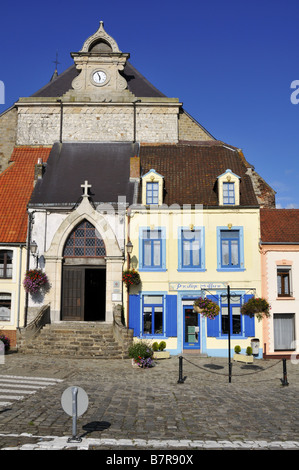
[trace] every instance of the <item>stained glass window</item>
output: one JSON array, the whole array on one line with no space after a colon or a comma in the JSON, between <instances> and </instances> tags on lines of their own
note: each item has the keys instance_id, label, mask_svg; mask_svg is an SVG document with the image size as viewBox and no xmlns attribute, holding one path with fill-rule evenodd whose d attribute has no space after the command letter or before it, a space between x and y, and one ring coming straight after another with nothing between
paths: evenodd
<instances>
[{"instance_id":1,"label":"stained glass window","mask_svg":"<svg viewBox=\"0 0 299 470\"><path fill-rule=\"evenodd\" d=\"M106 253L104 242L99 233L91 223L87 221L82 221L74 230L69 237L65 245L63 255L66 257L104 257Z\"/></svg>"}]
</instances>

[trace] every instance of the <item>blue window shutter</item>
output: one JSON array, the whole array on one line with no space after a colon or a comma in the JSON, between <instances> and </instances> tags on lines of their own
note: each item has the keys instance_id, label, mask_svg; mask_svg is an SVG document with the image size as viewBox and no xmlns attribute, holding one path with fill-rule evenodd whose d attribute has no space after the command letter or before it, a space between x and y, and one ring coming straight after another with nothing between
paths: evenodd
<instances>
[{"instance_id":1,"label":"blue window shutter","mask_svg":"<svg viewBox=\"0 0 299 470\"><path fill-rule=\"evenodd\" d=\"M176 337L177 335L177 296L175 295L167 295L166 298L166 336L172 337Z\"/></svg>"},{"instance_id":2,"label":"blue window shutter","mask_svg":"<svg viewBox=\"0 0 299 470\"><path fill-rule=\"evenodd\" d=\"M255 318L248 315L244 315L244 332L245 336L250 337L254 337L255 335ZM254 296L250 295L244 295L244 303L245 303L252 297Z\"/></svg>"},{"instance_id":3,"label":"blue window shutter","mask_svg":"<svg viewBox=\"0 0 299 470\"><path fill-rule=\"evenodd\" d=\"M139 337L141 336L141 332L140 327L141 321L140 314L141 316L140 307L140 299L139 295L134 294L136 295L129 295L129 328L134 330L134 336Z\"/></svg>"},{"instance_id":4,"label":"blue window shutter","mask_svg":"<svg viewBox=\"0 0 299 470\"><path fill-rule=\"evenodd\" d=\"M210 337L219 337L220 329L220 312L219 315L213 319L211 319L207 318L207 336ZM216 296L208 295L207 298L219 304L219 297L217 294Z\"/></svg>"}]
</instances>

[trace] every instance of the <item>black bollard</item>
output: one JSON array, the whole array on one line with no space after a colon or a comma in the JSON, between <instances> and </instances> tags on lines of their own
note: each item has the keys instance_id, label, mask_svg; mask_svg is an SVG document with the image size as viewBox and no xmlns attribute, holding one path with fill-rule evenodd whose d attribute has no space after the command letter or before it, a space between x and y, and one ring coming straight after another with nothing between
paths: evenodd
<instances>
[{"instance_id":1,"label":"black bollard","mask_svg":"<svg viewBox=\"0 0 299 470\"><path fill-rule=\"evenodd\" d=\"M177 383L184 383L186 376L184 379L183 376L183 358L181 355L179 358L179 378Z\"/></svg>"},{"instance_id":2,"label":"black bollard","mask_svg":"<svg viewBox=\"0 0 299 470\"><path fill-rule=\"evenodd\" d=\"M287 378L287 371L286 360L285 358L281 361L283 361L283 378L281 380L282 385L284 386L288 386L289 384Z\"/></svg>"}]
</instances>

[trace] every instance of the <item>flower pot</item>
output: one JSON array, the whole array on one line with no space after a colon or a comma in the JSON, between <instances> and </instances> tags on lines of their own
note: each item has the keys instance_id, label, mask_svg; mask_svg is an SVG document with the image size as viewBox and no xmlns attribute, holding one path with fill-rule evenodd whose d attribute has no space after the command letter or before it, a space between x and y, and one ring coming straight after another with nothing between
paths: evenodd
<instances>
[{"instance_id":1,"label":"flower pot","mask_svg":"<svg viewBox=\"0 0 299 470\"><path fill-rule=\"evenodd\" d=\"M168 359L170 356L170 352L168 351L154 351L153 358L156 359Z\"/></svg>"},{"instance_id":2,"label":"flower pot","mask_svg":"<svg viewBox=\"0 0 299 470\"><path fill-rule=\"evenodd\" d=\"M234 354L233 359L234 361L238 362L249 363L253 363L253 357L252 355L238 354Z\"/></svg>"}]
</instances>

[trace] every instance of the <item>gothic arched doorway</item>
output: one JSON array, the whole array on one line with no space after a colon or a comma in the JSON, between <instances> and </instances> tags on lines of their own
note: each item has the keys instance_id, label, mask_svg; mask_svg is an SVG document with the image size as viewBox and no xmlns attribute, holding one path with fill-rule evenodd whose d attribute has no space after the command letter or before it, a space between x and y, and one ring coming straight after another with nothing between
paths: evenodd
<instances>
[{"instance_id":1,"label":"gothic arched doorway","mask_svg":"<svg viewBox=\"0 0 299 470\"><path fill-rule=\"evenodd\" d=\"M105 321L106 287L106 266L105 259L106 251L104 242L100 235L89 221L84 220L72 231L65 244L63 252L62 301L62 309L61 316L62 320L75 321Z\"/></svg>"}]
</instances>

